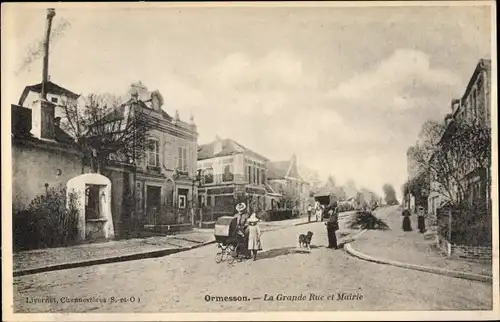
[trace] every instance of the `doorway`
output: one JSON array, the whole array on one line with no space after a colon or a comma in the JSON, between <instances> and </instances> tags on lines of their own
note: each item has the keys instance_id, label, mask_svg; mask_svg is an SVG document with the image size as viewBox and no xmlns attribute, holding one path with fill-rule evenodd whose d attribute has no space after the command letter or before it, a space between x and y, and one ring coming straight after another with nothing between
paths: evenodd
<instances>
[{"instance_id":1,"label":"doorway","mask_svg":"<svg viewBox=\"0 0 500 322\"><path fill-rule=\"evenodd\" d=\"M153 186L146 186L146 207L148 222L150 224L156 225L159 217L161 205L161 187Z\"/></svg>"}]
</instances>

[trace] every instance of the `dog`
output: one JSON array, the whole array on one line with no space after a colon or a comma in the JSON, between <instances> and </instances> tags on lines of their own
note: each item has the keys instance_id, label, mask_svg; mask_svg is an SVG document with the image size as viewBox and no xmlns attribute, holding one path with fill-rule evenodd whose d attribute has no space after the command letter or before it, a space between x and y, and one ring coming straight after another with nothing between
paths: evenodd
<instances>
[{"instance_id":1,"label":"dog","mask_svg":"<svg viewBox=\"0 0 500 322\"><path fill-rule=\"evenodd\" d=\"M309 231L308 230L307 234L300 234L299 237L299 247L305 247L309 249L310 251L310 246L313 234L313 232Z\"/></svg>"}]
</instances>

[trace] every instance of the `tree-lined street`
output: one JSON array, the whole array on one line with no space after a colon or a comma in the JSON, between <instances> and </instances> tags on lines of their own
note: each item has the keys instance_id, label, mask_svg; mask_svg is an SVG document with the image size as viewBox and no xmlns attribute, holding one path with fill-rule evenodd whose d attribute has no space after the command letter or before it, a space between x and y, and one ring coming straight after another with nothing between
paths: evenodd
<instances>
[{"instance_id":1,"label":"tree-lined street","mask_svg":"<svg viewBox=\"0 0 500 322\"><path fill-rule=\"evenodd\" d=\"M409 270L366 262L352 257L342 250L326 249L326 228L321 222L268 232L263 235L264 251L260 253L257 261L240 262L231 266L226 263L216 264L214 258L217 251L215 244L166 257L64 270L21 277L14 280L15 307L18 312L184 312L253 310L267 310L440 310L487 309L491 307L492 289L488 284ZM314 232L311 250L298 249L298 235L309 230ZM251 302L243 301L205 301L207 295L211 297L238 296L247 296ZM279 294L286 296L306 295L307 300L299 301L276 300ZM352 294L359 299L338 300L337 292ZM90 297L94 297L94 303L61 303ZM384 218L384 212L398 211L397 207L380 208L377 215ZM59 303L28 303L46 297L52 298ZM128 299L127 303L110 303L112 297ZM310 294L323 295L323 300L309 300ZM265 295L274 297L274 301L264 301ZM335 295L335 300L328 300L328 295ZM107 303L99 303L98 299L106 299Z\"/></svg>"}]
</instances>

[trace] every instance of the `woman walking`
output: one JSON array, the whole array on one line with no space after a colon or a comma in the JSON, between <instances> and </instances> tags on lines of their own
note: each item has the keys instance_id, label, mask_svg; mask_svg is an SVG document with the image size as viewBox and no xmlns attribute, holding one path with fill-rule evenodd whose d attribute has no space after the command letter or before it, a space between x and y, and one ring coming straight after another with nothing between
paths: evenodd
<instances>
[{"instance_id":1,"label":"woman walking","mask_svg":"<svg viewBox=\"0 0 500 322\"><path fill-rule=\"evenodd\" d=\"M411 222L410 218L411 214L409 210L406 207L402 212L403 219L402 226L403 231L412 231Z\"/></svg>"},{"instance_id":2,"label":"woman walking","mask_svg":"<svg viewBox=\"0 0 500 322\"><path fill-rule=\"evenodd\" d=\"M261 231L259 225L258 226L259 219L257 218L255 213L254 212L248 220L247 219L248 225L248 230L249 234L248 241L248 249L251 250L253 256L253 260L255 261L257 256L257 251L262 250L261 239Z\"/></svg>"},{"instance_id":3,"label":"woman walking","mask_svg":"<svg viewBox=\"0 0 500 322\"><path fill-rule=\"evenodd\" d=\"M335 203L334 205L332 205L329 211L329 216L328 221L324 224L327 226L328 244L328 248L331 248L338 249L336 233L337 230L339 230L338 217L337 208Z\"/></svg>"}]
</instances>

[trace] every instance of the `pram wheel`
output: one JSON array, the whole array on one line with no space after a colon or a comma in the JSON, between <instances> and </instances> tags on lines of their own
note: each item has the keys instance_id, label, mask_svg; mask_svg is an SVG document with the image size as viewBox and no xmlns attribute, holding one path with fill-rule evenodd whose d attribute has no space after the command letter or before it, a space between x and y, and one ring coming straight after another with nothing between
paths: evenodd
<instances>
[{"instance_id":1,"label":"pram wheel","mask_svg":"<svg viewBox=\"0 0 500 322\"><path fill-rule=\"evenodd\" d=\"M215 262L217 263L221 263L223 261L224 251L220 251L222 252L218 252L215 257Z\"/></svg>"}]
</instances>

